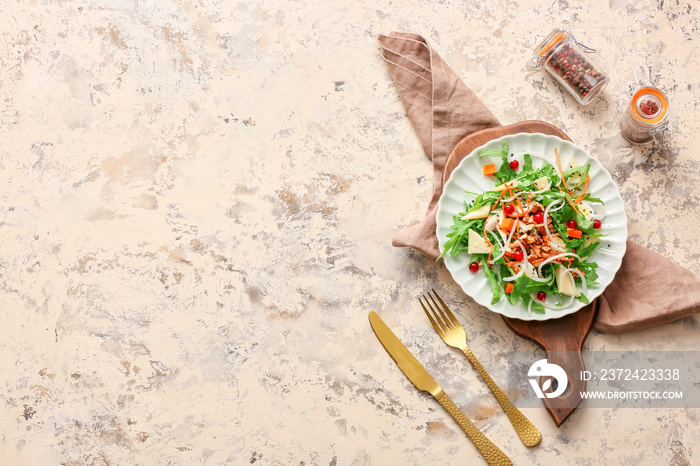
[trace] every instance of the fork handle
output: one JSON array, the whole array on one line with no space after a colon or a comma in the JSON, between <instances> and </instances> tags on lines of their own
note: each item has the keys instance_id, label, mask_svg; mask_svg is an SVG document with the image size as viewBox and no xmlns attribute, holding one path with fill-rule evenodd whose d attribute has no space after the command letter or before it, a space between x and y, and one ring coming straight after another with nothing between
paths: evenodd
<instances>
[{"instance_id":1,"label":"fork handle","mask_svg":"<svg viewBox=\"0 0 700 466\"><path fill-rule=\"evenodd\" d=\"M511 461L499 448L471 423L457 406L452 401L444 391L441 391L435 398L447 411L451 415L464 431L482 455L489 465L504 466L508 466L513 465Z\"/></svg>"},{"instance_id":2,"label":"fork handle","mask_svg":"<svg viewBox=\"0 0 700 466\"><path fill-rule=\"evenodd\" d=\"M486 382L493 393L504 410L514 428L524 445L531 447L537 445L541 440L541 433L529 419L511 402L507 396L498 386L483 367L469 348L465 346L462 350Z\"/></svg>"}]
</instances>

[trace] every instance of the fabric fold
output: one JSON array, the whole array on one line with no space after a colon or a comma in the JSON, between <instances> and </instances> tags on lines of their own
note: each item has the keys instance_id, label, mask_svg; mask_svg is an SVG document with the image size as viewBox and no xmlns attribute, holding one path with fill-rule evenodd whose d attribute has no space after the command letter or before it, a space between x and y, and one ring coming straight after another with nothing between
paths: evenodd
<instances>
[{"instance_id":1,"label":"fabric fold","mask_svg":"<svg viewBox=\"0 0 700 466\"><path fill-rule=\"evenodd\" d=\"M421 222L400 230L393 239L392 244L398 247L411 247L434 259L439 256L438 243L435 235L437 204L443 188L442 177L446 161L452 150L461 139L475 131L500 125L497 119L473 92L430 46L424 38L415 34L394 32L388 35L380 35L378 39L382 52L401 97L402 102L417 133L427 156L433 160L433 191L425 216Z\"/></svg>"},{"instance_id":2,"label":"fabric fold","mask_svg":"<svg viewBox=\"0 0 700 466\"><path fill-rule=\"evenodd\" d=\"M664 324L700 312L700 280L693 273L659 254L628 239L627 249L620 268L613 281L604 291L594 326L596 330L609 333L619 333Z\"/></svg>"},{"instance_id":3,"label":"fabric fold","mask_svg":"<svg viewBox=\"0 0 700 466\"><path fill-rule=\"evenodd\" d=\"M410 247L435 260L440 254L436 233L437 204L443 189L443 174L447 158L460 140L473 132L501 125L492 113L465 83L456 74L422 36L410 33L394 32L378 36L379 45L407 113L418 135L427 156L433 160L433 191L425 216L418 223L402 229L393 237L392 244L397 247ZM700 312L700 279L686 269L641 245L628 240L627 250L620 269L601 297L594 328L602 332L619 333L666 323Z\"/></svg>"}]
</instances>

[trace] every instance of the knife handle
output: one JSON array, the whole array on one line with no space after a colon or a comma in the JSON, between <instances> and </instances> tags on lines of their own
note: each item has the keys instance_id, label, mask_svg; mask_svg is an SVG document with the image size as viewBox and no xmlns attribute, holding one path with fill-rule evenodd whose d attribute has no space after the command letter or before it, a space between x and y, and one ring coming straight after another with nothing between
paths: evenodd
<instances>
[{"instance_id":1,"label":"knife handle","mask_svg":"<svg viewBox=\"0 0 700 466\"><path fill-rule=\"evenodd\" d=\"M468 347L462 348L462 350L480 374L496 397L524 445L531 447L540 443L542 437L540 432L532 422L512 403L504 392L500 389Z\"/></svg>"},{"instance_id":2,"label":"knife handle","mask_svg":"<svg viewBox=\"0 0 700 466\"><path fill-rule=\"evenodd\" d=\"M490 465L503 466L508 466L512 465L511 460L493 443L467 419L460 409L456 406L444 391L434 397L447 411L451 415L464 431L485 459Z\"/></svg>"}]
</instances>

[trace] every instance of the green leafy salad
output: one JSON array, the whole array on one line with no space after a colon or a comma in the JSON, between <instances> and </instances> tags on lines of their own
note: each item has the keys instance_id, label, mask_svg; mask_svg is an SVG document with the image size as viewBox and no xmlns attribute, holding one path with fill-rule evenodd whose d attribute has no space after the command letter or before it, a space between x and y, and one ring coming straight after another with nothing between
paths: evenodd
<instances>
[{"instance_id":1,"label":"green leafy salad","mask_svg":"<svg viewBox=\"0 0 700 466\"><path fill-rule=\"evenodd\" d=\"M562 309L570 306L575 299L585 303L589 302L587 295L588 286L595 285L598 277L596 272L597 264L587 260L599 245L600 231L604 217L604 206L602 201L591 196L588 190L590 164L578 165L572 157L567 168L563 170L558 152L555 148L557 167L547 162L535 169L530 154L522 156L522 164L509 153L509 145L503 141L501 149L485 149L478 152L479 157L492 157L501 160L500 167L490 163L484 166L484 175L494 178L495 185L492 190L480 193L465 191L476 198L471 202L465 202L465 211L453 217L454 222L440 257L448 254L452 256L465 253L471 255L470 272L475 273L483 272L490 282L493 295L492 305L505 297L512 305L522 301L530 313L544 313L546 309Z\"/></svg>"}]
</instances>

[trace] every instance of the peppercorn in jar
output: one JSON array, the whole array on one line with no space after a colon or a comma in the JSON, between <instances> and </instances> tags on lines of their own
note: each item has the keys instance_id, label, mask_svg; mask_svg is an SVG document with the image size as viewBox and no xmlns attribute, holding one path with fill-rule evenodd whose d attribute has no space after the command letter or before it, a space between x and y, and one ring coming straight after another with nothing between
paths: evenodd
<instances>
[{"instance_id":1,"label":"peppercorn in jar","mask_svg":"<svg viewBox=\"0 0 700 466\"><path fill-rule=\"evenodd\" d=\"M559 29L555 29L535 49L533 58L530 62L536 67L543 64L546 70L582 105L586 105L593 101L600 92L607 84L609 80L607 75L600 66L595 64L584 55L595 51L579 43L569 32Z\"/></svg>"},{"instance_id":2,"label":"peppercorn in jar","mask_svg":"<svg viewBox=\"0 0 700 466\"><path fill-rule=\"evenodd\" d=\"M656 136L661 136L659 145L663 145L663 137L668 127L669 103L667 96L659 89L649 86L643 86L633 94L631 99L621 120L621 133L628 142L638 145L648 144L656 140Z\"/></svg>"}]
</instances>

